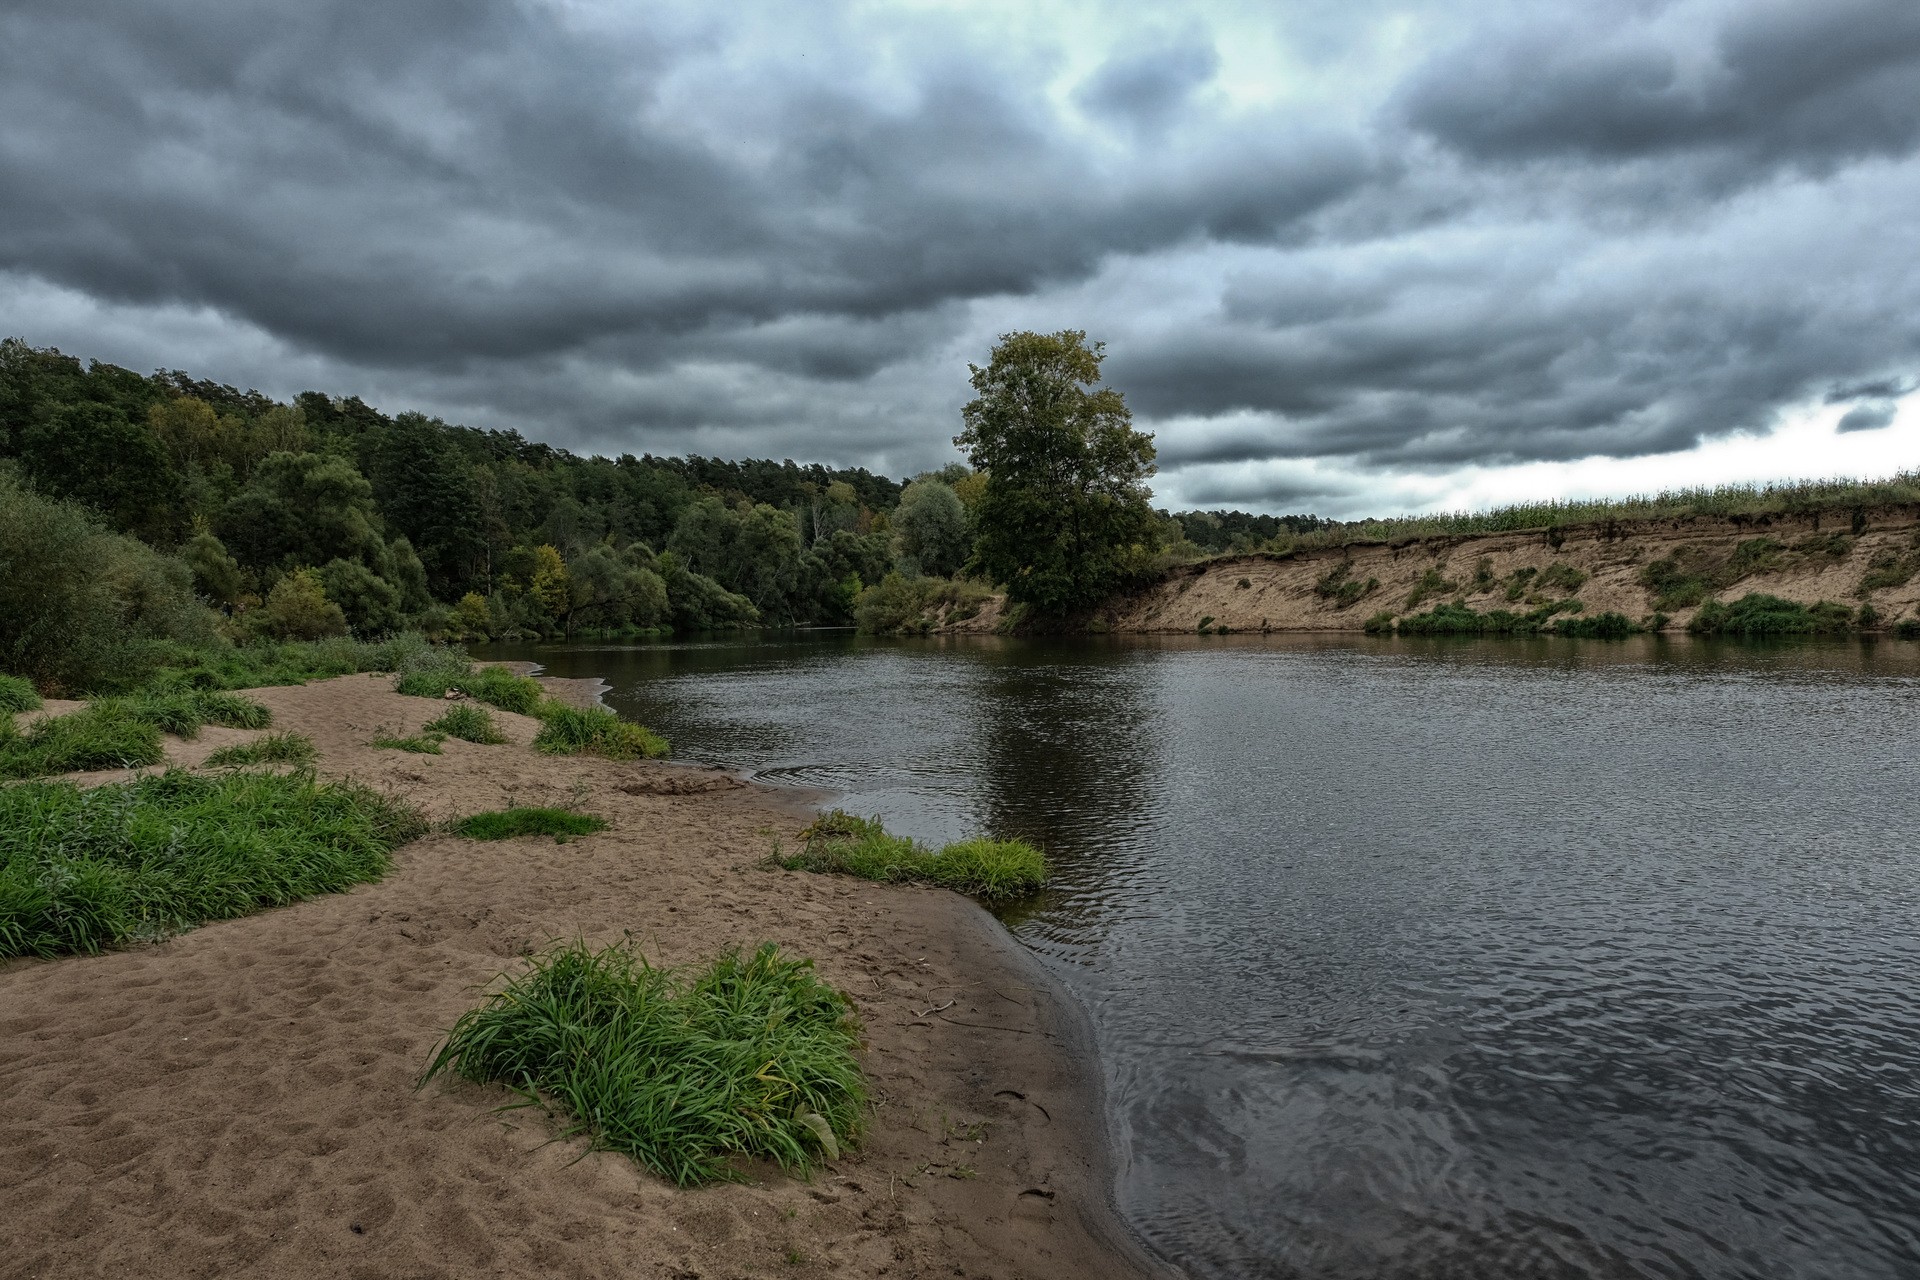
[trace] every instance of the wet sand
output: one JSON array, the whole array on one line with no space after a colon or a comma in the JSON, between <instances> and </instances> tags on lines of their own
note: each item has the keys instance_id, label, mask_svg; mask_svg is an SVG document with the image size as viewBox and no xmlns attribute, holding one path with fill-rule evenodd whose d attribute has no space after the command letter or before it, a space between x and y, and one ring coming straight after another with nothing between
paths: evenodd
<instances>
[{"instance_id":1,"label":"wet sand","mask_svg":"<svg viewBox=\"0 0 1920 1280\"><path fill-rule=\"evenodd\" d=\"M386 881L109 955L0 964L0 1276L870 1276L1119 1277L1157 1273L1112 1215L1096 1068L1080 1013L983 909L953 894L763 869L761 859L807 820L791 800L710 769L533 754L534 721L500 713L510 744L446 743L441 757L371 749L376 732L415 732L442 704L394 694L386 677L351 676L299 688L253 690L284 729L312 736L325 774L354 777L408 800L436 821L511 804L576 804L611 820L610 831L562 845L543 838L481 843L436 833L401 849ZM876 1105L862 1147L802 1181L756 1166L748 1183L681 1192L620 1157L555 1137L563 1124L492 1086L416 1081L440 1035L492 980L551 939L580 936L597 943L630 935L656 961L693 962L724 946L770 940L807 957L857 1002ZM198 742L168 741L173 762L188 765L253 733L208 727ZM590 701L593 689L553 690Z\"/></svg>"}]
</instances>

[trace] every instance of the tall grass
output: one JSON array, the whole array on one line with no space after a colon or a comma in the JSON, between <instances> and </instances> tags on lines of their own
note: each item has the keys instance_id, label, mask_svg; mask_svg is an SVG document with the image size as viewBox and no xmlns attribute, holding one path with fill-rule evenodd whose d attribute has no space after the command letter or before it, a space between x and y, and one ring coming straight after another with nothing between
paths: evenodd
<instances>
[{"instance_id":1,"label":"tall grass","mask_svg":"<svg viewBox=\"0 0 1920 1280\"><path fill-rule=\"evenodd\" d=\"M496 745L507 741L491 715L481 707L463 703L449 707L446 712L423 727L423 733L443 735L482 745Z\"/></svg>"},{"instance_id":2,"label":"tall grass","mask_svg":"<svg viewBox=\"0 0 1920 1280\"><path fill-rule=\"evenodd\" d=\"M8 715L40 708L43 704L38 693L29 681L16 676L0 675L0 715Z\"/></svg>"},{"instance_id":3,"label":"tall grass","mask_svg":"<svg viewBox=\"0 0 1920 1280\"><path fill-rule=\"evenodd\" d=\"M909 839L889 834L877 819L863 819L836 809L824 815L802 833L800 852L774 859L784 869L852 875L864 879L895 883L923 883L946 887L989 902L1012 900L1035 892L1046 884L1049 873L1041 851L1022 841L978 838L949 844L936 853L928 851Z\"/></svg>"},{"instance_id":4,"label":"tall grass","mask_svg":"<svg viewBox=\"0 0 1920 1280\"><path fill-rule=\"evenodd\" d=\"M159 729L150 723L130 717L117 707L88 707L66 715L42 718L22 733L10 719L0 719L0 778L14 779L80 771L144 767L160 763L164 756Z\"/></svg>"},{"instance_id":5,"label":"tall grass","mask_svg":"<svg viewBox=\"0 0 1920 1280\"><path fill-rule=\"evenodd\" d=\"M1360 520L1335 524L1285 539L1290 545L1303 548L1340 547L1359 542L1382 542L1433 536L1481 534L1637 520L1789 514L1920 504L1920 471L1901 471L1886 479L1870 481L1834 479L1676 489L1615 499L1551 501L1519 504L1475 512L1456 512Z\"/></svg>"},{"instance_id":6,"label":"tall grass","mask_svg":"<svg viewBox=\"0 0 1920 1280\"><path fill-rule=\"evenodd\" d=\"M587 753L617 760L665 757L670 749L667 740L641 725L621 720L614 712L601 708L574 708L549 700L538 711L544 723L532 743L536 750L548 754L569 755Z\"/></svg>"},{"instance_id":7,"label":"tall grass","mask_svg":"<svg viewBox=\"0 0 1920 1280\"><path fill-rule=\"evenodd\" d=\"M530 835L547 835L561 841L606 830L608 823L600 817L556 808L516 807L506 810L477 813L453 825L455 833L470 839L495 840Z\"/></svg>"},{"instance_id":8,"label":"tall grass","mask_svg":"<svg viewBox=\"0 0 1920 1280\"><path fill-rule=\"evenodd\" d=\"M459 1019L430 1062L421 1084L448 1070L471 1081L494 1082L556 1102L574 1117L568 1133L585 1133L597 1148L622 1152L680 1186L739 1178L736 1158L769 1158L790 1171L803 1172L859 1135L867 1090L856 1059L858 1035L849 1000L817 977L810 962L785 958L769 943L746 955L731 949L697 972L659 968L619 943L596 952L578 942L550 948L502 990Z\"/></svg>"},{"instance_id":9,"label":"tall grass","mask_svg":"<svg viewBox=\"0 0 1920 1280\"><path fill-rule=\"evenodd\" d=\"M211 767L242 767L268 765L310 765L318 755L315 744L304 735L291 732L265 735L251 741L233 744L215 751L207 757L205 764Z\"/></svg>"},{"instance_id":10,"label":"tall grass","mask_svg":"<svg viewBox=\"0 0 1920 1280\"><path fill-rule=\"evenodd\" d=\"M404 668L396 684L397 691L407 695L442 698L451 690L516 714L536 715L545 696L538 682L528 677L518 676L501 667L475 667L464 656L451 651L438 651Z\"/></svg>"},{"instance_id":11,"label":"tall grass","mask_svg":"<svg viewBox=\"0 0 1920 1280\"><path fill-rule=\"evenodd\" d=\"M175 770L127 783L83 789L66 782L23 783L0 788L0 956L88 952L286 903L381 877L389 867L391 849L425 830L415 813L357 784L319 782L309 773L244 772L210 776Z\"/></svg>"},{"instance_id":12,"label":"tall grass","mask_svg":"<svg viewBox=\"0 0 1920 1280\"><path fill-rule=\"evenodd\" d=\"M245 645L195 648L177 647L160 655L159 666L141 687L160 690L182 688L234 690L257 687L301 684L313 680L366 672L397 671L447 658L468 666L458 651L435 647L417 633L405 633L380 642L356 641L341 637L308 642L251 642Z\"/></svg>"}]
</instances>

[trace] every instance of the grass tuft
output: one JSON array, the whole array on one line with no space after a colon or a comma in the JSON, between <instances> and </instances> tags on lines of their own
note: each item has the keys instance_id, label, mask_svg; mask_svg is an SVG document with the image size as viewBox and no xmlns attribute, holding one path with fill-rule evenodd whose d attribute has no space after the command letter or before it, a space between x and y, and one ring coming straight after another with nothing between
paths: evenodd
<instances>
[{"instance_id":1,"label":"grass tuft","mask_svg":"<svg viewBox=\"0 0 1920 1280\"><path fill-rule=\"evenodd\" d=\"M556 755L593 754L616 760L665 757L670 749L667 740L643 726L622 720L612 711L602 708L574 708L548 699L538 710L543 724L532 744L537 751Z\"/></svg>"},{"instance_id":2,"label":"grass tuft","mask_svg":"<svg viewBox=\"0 0 1920 1280\"><path fill-rule=\"evenodd\" d=\"M159 730L152 724L126 716L123 710L110 704L89 707L61 716L43 718L24 731L17 730L10 719L0 721L0 778L17 779L80 771L144 767L160 763L164 758Z\"/></svg>"},{"instance_id":3,"label":"grass tuft","mask_svg":"<svg viewBox=\"0 0 1920 1280\"><path fill-rule=\"evenodd\" d=\"M424 726L423 732L451 737L478 744L489 745L501 744L507 741L491 715L481 707L463 703L452 706L442 715Z\"/></svg>"},{"instance_id":4,"label":"grass tuft","mask_svg":"<svg viewBox=\"0 0 1920 1280\"><path fill-rule=\"evenodd\" d=\"M442 698L452 689L511 713L537 715L545 693L538 682L529 677L518 676L502 667L475 667L463 656L453 651L436 650L420 659L400 674L396 684L397 691L406 695Z\"/></svg>"},{"instance_id":5,"label":"grass tuft","mask_svg":"<svg viewBox=\"0 0 1920 1280\"><path fill-rule=\"evenodd\" d=\"M148 688L123 697L101 700L96 706L111 708L130 719L152 725L161 732L187 739L195 739L201 726L208 723L240 729L262 729L271 725L272 717L269 709L231 692L213 690Z\"/></svg>"},{"instance_id":6,"label":"grass tuft","mask_svg":"<svg viewBox=\"0 0 1920 1280\"><path fill-rule=\"evenodd\" d=\"M922 883L945 887L992 903L1030 895L1046 885L1049 874L1043 854L1025 841L977 838L947 845L938 852L930 852L909 839L887 833L878 819L863 819L836 809L826 814L801 833L802 847L798 853L774 858L783 869L852 875L860 878L893 883Z\"/></svg>"},{"instance_id":7,"label":"grass tuft","mask_svg":"<svg viewBox=\"0 0 1920 1280\"><path fill-rule=\"evenodd\" d=\"M392 848L421 833L425 826L414 812L358 784L318 783L311 773L239 772L212 776L174 770L126 783L83 789L69 782L22 783L0 789L0 956L85 953L275 906L378 878L387 871Z\"/></svg>"},{"instance_id":8,"label":"grass tuft","mask_svg":"<svg viewBox=\"0 0 1920 1280\"><path fill-rule=\"evenodd\" d=\"M478 813L463 820L452 827L456 834L476 840L496 840L528 835L547 835L561 841L605 830L609 824L600 817L555 808L515 807L507 810Z\"/></svg>"},{"instance_id":9,"label":"grass tuft","mask_svg":"<svg viewBox=\"0 0 1920 1280\"><path fill-rule=\"evenodd\" d=\"M22 678L8 675L0 675L0 716L38 709L43 705L41 697L30 682Z\"/></svg>"},{"instance_id":10,"label":"grass tuft","mask_svg":"<svg viewBox=\"0 0 1920 1280\"><path fill-rule=\"evenodd\" d=\"M747 955L731 949L697 972L657 968L621 943L596 951L578 942L556 946L534 959L527 971L457 1021L429 1064L421 1084L447 1070L472 1081L493 1082L559 1103L574 1119L568 1134L584 1133L598 1149L620 1151L680 1186L739 1179L736 1158L766 1158L800 1174L859 1136L867 1090L856 1059L859 1037L849 999L816 977L810 961L788 959L769 943Z\"/></svg>"},{"instance_id":11,"label":"grass tuft","mask_svg":"<svg viewBox=\"0 0 1920 1280\"><path fill-rule=\"evenodd\" d=\"M308 765L315 760L317 753L314 743L304 735L287 732L267 735L248 742L234 744L218 749L209 755L204 763L211 767L237 767L286 764L291 765Z\"/></svg>"},{"instance_id":12,"label":"grass tuft","mask_svg":"<svg viewBox=\"0 0 1920 1280\"><path fill-rule=\"evenodd\" d=\"M377 749L390 749L419 754L443 754L441 744L442 739L438 734L425 734L403 737L380 733L369 744Z\"/></svg>"}]
</instances>

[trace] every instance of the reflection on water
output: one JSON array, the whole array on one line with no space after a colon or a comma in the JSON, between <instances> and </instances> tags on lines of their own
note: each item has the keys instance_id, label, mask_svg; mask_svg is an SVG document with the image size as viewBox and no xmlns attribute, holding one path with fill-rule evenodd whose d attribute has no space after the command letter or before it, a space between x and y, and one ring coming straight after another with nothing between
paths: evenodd
<instances>
[{"instance_id":1,"label":"reflection on water","mask_svg":"<svg viewBox=\"0 0 1920 1280\"><path fill-rule=\"evenodd\" d=\"M1920 895L1920 667L1913 644L1755 649L1679 642L1211 640L875 644L839 636L750 643L522 650L557 674L604 675L620 708L667 731L682 754L838 792L840 803L933 842L983 829L1040 840L1059 864L1061 885L1008 921L1086 1001L1095 1022L1123 1164L1120 1205L1151 1245L1199 1275L1318 1277L1897 1277L1920 1271L1920 999L1915 993Z\"/></svg>"}]
</instances>

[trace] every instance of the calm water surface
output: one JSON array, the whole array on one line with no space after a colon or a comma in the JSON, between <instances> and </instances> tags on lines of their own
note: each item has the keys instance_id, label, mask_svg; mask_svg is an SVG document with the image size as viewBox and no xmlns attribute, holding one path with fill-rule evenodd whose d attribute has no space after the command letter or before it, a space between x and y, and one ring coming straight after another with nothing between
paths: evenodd
<instances>
[{"instance_id":1,"label":"calm water surface","mask_svg":"<svg viewBox=\"0 0 1920 1280\"><path fill-rule=\"evenodd\" d=\"M1036 839L1058 860L1060 888L1007 920L1080 997L1093 1016L1122 1166L1117 1200L1148 1244L1200 1277L1913 1277L1920 1274L1920 669L1914 644L1748 649L1669 642L1468 641L874 642L831 636L777 641L498 650L611 682L614 706L669 733L679 754L838 793L841 804L933 842L984 830Z\"/></svg>"}]
</instances>

